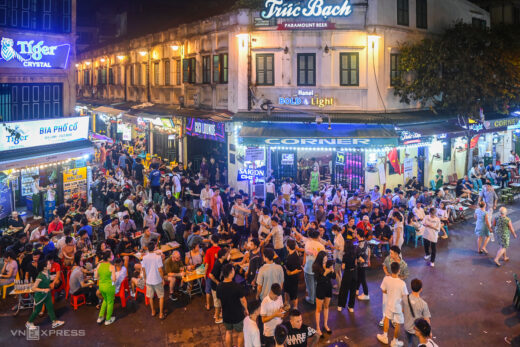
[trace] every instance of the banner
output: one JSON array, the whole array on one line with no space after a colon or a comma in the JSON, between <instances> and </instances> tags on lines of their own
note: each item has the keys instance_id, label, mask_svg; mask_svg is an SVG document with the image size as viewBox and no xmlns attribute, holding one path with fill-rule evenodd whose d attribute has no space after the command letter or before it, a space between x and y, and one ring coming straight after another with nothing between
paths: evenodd
<instances>
[{"instance_id":1,"label":"banner","mask_svg":"<svg viewBox=\"0 0 520 347\"><path fill-rule=\"evenodd\" d=\"M82 168L71 169L63 172L63 181L64 199L66 200L70 198L75 197L81 193L87 191L87 167L80 167Z\"/></svg>"},{"instance_id":2,"label":"banner","mask_svg":"<svg viewBox=\"0 0 520 347\"><path fill-rule=\"evenodd\" d=\"M12 191L9 187L9 186L0 181L0 220L5 218L9 216L11 214L12 210Z\"/></svg>"},{"instance_id":3,"label":"banner","mask_svg":"<svg viewBox=\"0 0 520 347\"><path fill-rule=\"evenodd\" d=\"M36 121L14 122L7 122L0 125L0 152L3 151L55 144L84 139L88 139L89 121L89 117L73 117L67 118L44 119Z\"/></svg>"},{"instance_id":4,"label":"banner","mask_svg":"<svg viewBox=\"0 0 520 347\"><path fill-rule=\"evenodd\" d=\"M405 181L412 178L413 176L413 164L414 160L411 158L405 158L404 163L404 177Z\"/></svg>"},{"instance_id":5,"label":"banner","mask_svg":"<svg viewBox=\"0 0 520 347\"><path fill-rule=\"evenodd\" d=\"M379 179L379 184L382 186L386 184L386 171L385 166L384 164L380 164L378 165Z\"/></svg>"},{"instance_id":6,"label":"banner","mask_svg":"<svg viewBox=\"0 0 520 347\"><path fill-rule=\"evenodd\" d=\"M237 181L244 181L263 180L265 176L265 166L262 167L254 169L251 168L247 169L239 169L238 172L237 177Z\"/></svg>"}]
</instances>

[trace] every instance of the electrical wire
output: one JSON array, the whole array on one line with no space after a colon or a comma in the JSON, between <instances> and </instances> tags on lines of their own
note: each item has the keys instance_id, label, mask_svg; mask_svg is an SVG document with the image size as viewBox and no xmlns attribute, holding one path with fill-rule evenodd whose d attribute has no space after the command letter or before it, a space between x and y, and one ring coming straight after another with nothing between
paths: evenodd
<instances>
[{"instance_id":1,"label":"electrical wire","mask_svg":"<svg viewBox=\"0 0 520 347\"><path fill-rule=\"evenodd\" d=\"M378 94L381 101L383 105L385 113L386 115L387 111L386 106L381 94L376 73L375 64L375 52L374 43L372 43L372 62L374 77L376 84ZM387 119L386 116L385 119Z\"/></svg>"}]
</instances>

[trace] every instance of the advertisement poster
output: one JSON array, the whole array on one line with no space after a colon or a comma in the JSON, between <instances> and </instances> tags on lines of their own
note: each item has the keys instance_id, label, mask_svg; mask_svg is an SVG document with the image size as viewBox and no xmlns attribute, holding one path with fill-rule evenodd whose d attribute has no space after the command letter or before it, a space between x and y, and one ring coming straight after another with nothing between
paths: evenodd
<instances>
[{"instance_id":1,"label":"advertisement poster","mask_svg":"<svg viewBox=\"0 0 520 347\"><path fill-rule=\"evenodd\" d=\"M281 165L294 165L294 154L292 153L284 153L282 154Z\"/></svg>"},{"instance_id":2,"label":"advertisement poster","mask_svg":"<svg viewBox=\"0 0 520 347\"><path fill-rule=\"evenodd\" d=\"M9 187L9 186L0 181L0 220L5 218L9 216L11 214L12 210L12 191Z\"/></svg>"},{"instance_id":3,"label":"advertisement poster","mask_svg":"<svg viewBox=\"0 0 520 347\"><path fill-rule=\"evenodd\" d=\"M381 186L385 184L386 184L386 169L384 164L380 164L378 165L379 179L379 183Z\"/></svg>"},{"instance_id":4,"label":"advertisement poster","mask_svg":"<svg viewBox=\"0 0 520 347\"><path fill-rule=\"evenodd\" d=\"M210 120L205 120L193 118L186 118L185 132L187 135L216 141L225 142L226 140L225 127L224 123L218 122L214 122Z\"/></svg>"},{"instance_id":5,"label":"advertisement poster","mask_svg":"<svg viewBox=\"0 0 520 347\"><path fill-rule=\"evenodd\" d=\"M249 147L246 150L245 160L248 161L252 162L257 161L264 161L264 149L262 148Z\"/></svg>"},{"instance_id":6,"label":"advertisement poster","mask_svg":"<svg viewBox=\"0 0 520 347\"><path fill-rule=\"evenodd\" d=\"M76 197L79 193L87 191L87 167L82 167L68 170L63 172L63 180L64 198L65 200L73 197Z\"/></svg>"},{"instance_id":7,"label":"advertisement poster","mask_svg":"<svg viewBox=\"0 0 520 347\"><path fill-rule=\"evenodd\" d=\"M38 167L33 169L22 169L21 182L22 186L21 191L21 196L23 197L32 195L32 185L34 181L33 176L39 176L39 171Z\"/></svg>"},{"instance_id":8,"label":"advertisement poster","mask_svg":"<svg viewBox=\"0 0 520 347\"><path fill-rule=\"evenodd\" d=\"M50 145L84 139L88 139L89 117L72 117L70 118L44 119L36 121L10 122L3 123L0 127L0 151L14 150L38 146Z\"/></svg>"},{"instance_id":9,"label":"advertisement poster","mask_svg":"<svg viewBox=\"0 0 520 347\"><path fill-rule=\"evenodd\" d=\"M413 159L411 158L406 158L404 161L404 176L405 182L413 177Z\"/></svg>"}]
</instances>

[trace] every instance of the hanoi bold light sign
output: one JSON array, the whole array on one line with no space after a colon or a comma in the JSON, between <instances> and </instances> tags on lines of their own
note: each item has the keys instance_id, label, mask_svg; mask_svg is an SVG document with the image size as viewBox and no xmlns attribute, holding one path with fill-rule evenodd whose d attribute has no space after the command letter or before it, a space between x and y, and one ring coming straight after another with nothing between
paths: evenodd
<instances>
[{"instance_id":1,"label":"hanoi bold light sign","mask_svg":"<svg viewBox=\"0 0 520 347\"><path fill-rule=\"evenodd\" d=\"M264 4L264 9L261 13L261 17L265 19L280 18L296 18L300 17L317 18L321 18L325 20L330 17L347 17L353 12L349 0L344 0L342 4L329 4L324 0L293 1L287 0L266 0Z\"/></svg>"},{"instance_id":2,"label":"hanoi bold light sign","mask_svg":"<svg viewBox=\"0 0 520 347\"><path fill-rule=\"evenodd\" d=\"M65 69L67 66L70 49L70 44L59 44L49 43L43 40L23 39L17 39L10 37L2 37L0 43L1 47L0 56L0 67L18 68L22 67L27 68L42 68Z\"/></svg>"}]
</instances>

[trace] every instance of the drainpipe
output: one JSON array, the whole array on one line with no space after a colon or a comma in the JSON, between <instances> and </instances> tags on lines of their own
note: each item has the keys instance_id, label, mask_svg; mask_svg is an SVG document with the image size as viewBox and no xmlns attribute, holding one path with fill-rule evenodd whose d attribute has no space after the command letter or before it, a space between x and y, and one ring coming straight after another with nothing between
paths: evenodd
<instances>
[{"instance_id":1,"label":"drainpipe","mask_svg":"<svg viewBox=\"0 0 520 347\"><path fill-rule=\"evenodd\" d=\"M252 42L251 35L248 35L248 63L248 68L247 66L248 72L248 111L252 111L252 94L251 90L252 82L252 63L251 44Z\"/></svg>"},{"instance_id":2,"label":"drainpipe","mask_svg":"<svg viewBox=\"0 0 520 347\"><path fill-rule=\"evenodd\" d=\"M153 51L149 47L147 57L148 55L147 68L147 82L146 80L147 86L147 100L150 104L151 102L151 86L150 82L151 66L151 52Z\"/></svg>"}]
</instances>

